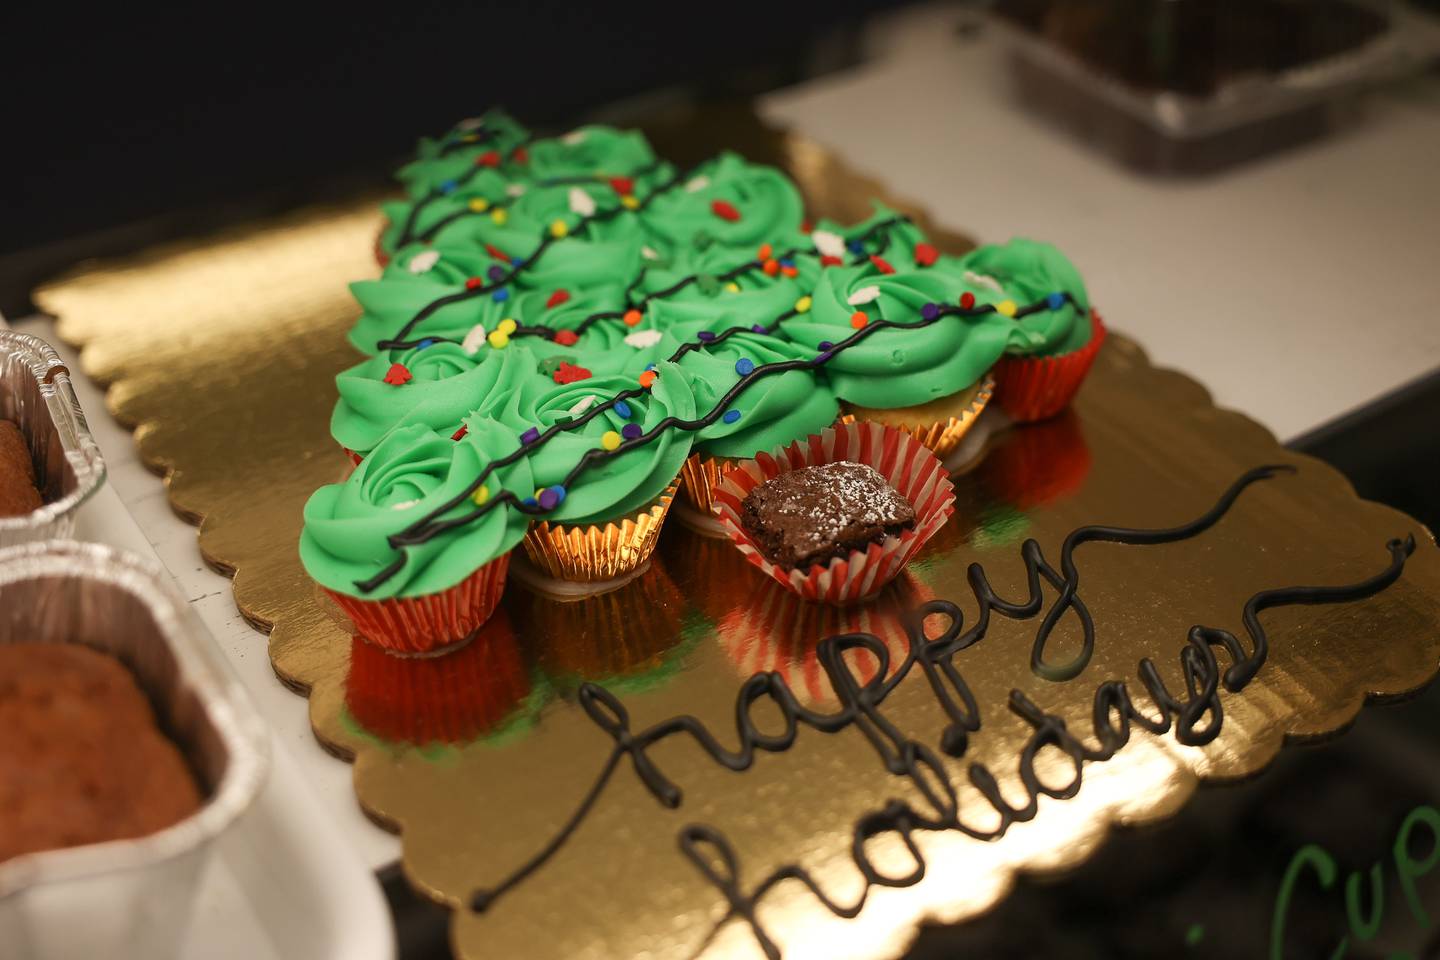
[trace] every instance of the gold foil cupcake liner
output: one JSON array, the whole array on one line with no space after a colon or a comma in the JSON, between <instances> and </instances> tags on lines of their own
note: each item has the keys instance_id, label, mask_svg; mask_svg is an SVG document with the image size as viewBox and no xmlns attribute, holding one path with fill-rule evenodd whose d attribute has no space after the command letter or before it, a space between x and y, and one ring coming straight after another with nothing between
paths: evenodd
<instances>
[{"instance_id":1,"label":"gold foil cupcake liner","mask_svg":"<svg viewBox=\"0 0 1440 960\"><path fill-rule=\"evenodd\" d=\"M697 453L688 457L681 471L683 501L703 515L712 516L713 490L720 484L723 474L739 461L732 458L722 458L704 457Z\"/></svg>"},{"instance_id":2,"label":"gold foil cupcake liner","mask_svg":"<svg viewBox=\"0 0 1440 960\"><path fill-rule=\"evenodd\" d=\"M955 450L989 403L994 393L995 380L988 374L974 390L970 403L961 410L936 419L935 414L954 401L954 397L945 397L927 404L893 409L870 408L844 402L840 423L851 423L861 420L873 421L902 430L927 447L942 460Z\"/></svg>"},{"instance_id":3,"label":"gold foil cupcake liner","mask_svg":"<svg viewBox=\"0 0 1440 960\"><path fill-rule=\"evenodd\" d=\"M679 487L678 477L649 505L633 516L599 525L574 526L544 521L534 522L523 541L527 555L535 566L556 579L584 582L610 581L628 574L649 558L658 542L660 531Z\"/></svg>"}]
</instances>

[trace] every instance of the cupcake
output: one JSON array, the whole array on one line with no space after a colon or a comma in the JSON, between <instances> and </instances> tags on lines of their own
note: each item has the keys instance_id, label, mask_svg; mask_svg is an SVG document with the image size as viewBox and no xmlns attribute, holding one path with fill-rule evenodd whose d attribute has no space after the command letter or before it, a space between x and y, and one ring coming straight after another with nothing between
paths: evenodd
<instances>
[{"instance_id":1,"label":"cupcake","mask_svg":"<svg viewBox=\"0 0 1440 960\"><path fill-rule=\"evenodd\" d=\"M1098 315L1092 311L1083 281L1073 264L1053 245L1017 238L1005 244L981 246L959 261L978 302L1004 305L1003 312L1014 315L1013 323L1017 331L995 371L997 402L1016 421L1034 421L1054 416L1067 406L1088 373L1106 333Z\"/></svg>"},{"instance_id":2,"label":"cupcake","mask_svg":"<svg viewBox=\"0 0 1440 960\"><path fill-rule=\"evenodd\" d=\"M509 617L502 606L466 643L437 655L399 656L358 636L353 638L345 691L346 710L367 732L385 740L416 746L438 743L463 744L496 731L513 718L532 690L532 679L521 654Z\"/></svg>"},{"instance_id":3,"label":"cupcake","mask_svg":"<svg viewBox=\"0 0 1440 960\"><path fill-rule=\"evenodd\" d=\"M462 179L475 168L479 157L492 151L507 155L530 139L530 132L502 110L491 110L481 116L462 121L444 135L437 138L423 137L417 146L415 158L396 171L396 176L410 197L418 199L436 190L449 181Z\"/></svg>"},{"instance_id":4,"label":"cupcake","mask_svg":"<svg viewBox=\"0 0 1440 960\"><path fill-rule=\"evenodd\" d=\"M560 580L587 582L612 580L634 571L652 552L677 487L679 472L691 450L692 434L676 428L663 429L651 439L641 440L667 418L691 419L696 416L695 400L686 376L670 362L662 362L637 378L618 375L585 378L567 383L531 386L516 393L496 415L516 437L529 443L555 426L570 425L534 447L526 457L533 476L536 502L543 512L524 539L527 555L544 572ZM631 391L637 394L612 403L613 398ZM592 462L575 472L593 450Z\"/></svg>"},{"instance_id":5,"label":"cupcake","mask_svg":"<svg viewBox=\"0 0 1440 960\"><path fill-rule=\"evenodd\" d=\"M529 464L524 458L496 470L472 493L473 484L491 462L511 454L520 446L514 433L495 421L472 416L460 441L420 424L401 426L386 435L343 483L322 487L307 501L299 549L304 568L352 621L357 632L378 645L402 652L426 652L462 641L487 621L503 591L510 553L526 534L527 516L499 496L504 491L527 497L535 490ZM390 539L450 520L462 521L451 527L432 526L429 535L410 545L394 546Z\"/></svg>"},{"instance_id":6,"label":"cupcake","mask_svg":"<svg viewBox=\"0 0 1440 960\"><path fill-rule=\"evenodd\" d=\"M808 312L784 322L784 335L820 354L829 354L821 369L849 418L880 423L910 434L942 458L955 449L990 398L989 372L1016 334L1013 321L992 312L956 316L939 308L954 305L964 284L947 264L905 268L871 260L855 266L833 266L823 271ZM832 352L833 347L858 334L858 339ZM866 327L879 323L874 332L861 335ZM902 325L888 328L881 321Z\"/></svg>"},{"instance_id":7,"label":"cupcake","mask_svg":"<svg viewBox=\"0 0 1440 960\"><path fill-rule=\"evenodd\" d=\"M931 536L943 526L953 510L954 490L939 460L909 434L871 422L839 425L729 469L715 492L715 508L728 536L744 556L766 575L805 599L842 605L868 599L894 579Z\"/></svg>"}]
</instances>

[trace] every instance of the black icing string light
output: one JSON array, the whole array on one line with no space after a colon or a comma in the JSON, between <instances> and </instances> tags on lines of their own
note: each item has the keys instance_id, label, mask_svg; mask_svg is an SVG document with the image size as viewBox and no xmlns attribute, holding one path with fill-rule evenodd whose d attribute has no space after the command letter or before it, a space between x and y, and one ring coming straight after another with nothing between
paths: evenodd
<instances>
[{"instance_id":1,"label":"black icing string light","mask_svg":"<svg viewBox=\"0 0 1440 960\"><path fill-rule=\"evenodd\" d=\"M1069 292L1056 292L1039 301L1019 308L1009 301L999 304L976 304L973 295L966 292L958 306L927 303L916 321L869 320L840 342L823 342L814 358L777 361L750 367L704 416L688 420L669 415L646 431L637 424L627 424L623 436L608 431L600 446L586 451L560 484L544 489L539 497L520 498L507 489L491 496L485 482L496 470L511 465L543 446L558 434L584 425L612 408L625 417L629 400L646 395L655 379L654 370L640 374L640 387L628 389L601 403L594 404L568 422L554 424L542 432L533 427L521 435L521 445L512 453L490 461L466 488L400 532L387 537L388 544L397 551L426 542L446 532L470 524L501 504L508 504L528 515L544 515L554 510L565 499L565 492L589 466L618 456L649 443L671 428L693 433L730 414L728 407L756 382L788 371L817 369L882 329L922 329L950 316L969 318L997 312L1019 319L1041 311L1080 305ZM730 327L707 342L715 343L744 332L771 332L788 319L805 312L796 306L763 328ZM403 554L372 578L354 583L363 592L370 593L402 570L406 561ZM476 508L461 516L441 520L443 515L463 505L468 499ZM685 344L670 358L672 362L706 343Z\"/></svg>"}]
</instances>

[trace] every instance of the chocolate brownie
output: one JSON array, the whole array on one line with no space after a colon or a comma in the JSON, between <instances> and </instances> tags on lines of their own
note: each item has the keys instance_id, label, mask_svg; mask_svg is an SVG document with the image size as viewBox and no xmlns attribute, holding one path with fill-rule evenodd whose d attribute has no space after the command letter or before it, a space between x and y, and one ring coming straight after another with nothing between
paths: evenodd
<instances>
[{"instance_id":1,"label":"chocolate brownie","mask_svg":"<svg viewBox=\"0 0 1440 960\"><path fill-rule=\"evenodd\" d=\"M0 862L27 853L152 834L189 816L199 808L201 794L177 747L158 730L151 706L128 670L112 657L77 644L0 643L0 807Z\"/></svg>"},{"instance_id":2,"label":"chocolate brownie","mask_svg":"<svg viewBox=\"0 0 1440 960\"><path fill-rule=\"evenodd\" d=\"M742 503L742 522L765 556L782 567L807 568L880 541L915 525L915 508L870 465L841 461L784 473L754 488Z\"/></svg>"},{"instance_id":3,"label":"chocolate brownie","mask_svg":"<svg viewBox=\"0 0 1440 960\"><path fill-rule=\"evenodd\" d=\"M32 512L42 506L43 502L37 486L36 474L25 438L15 423L7 420L0 420L0 517L22 516Z\"/></svg>"}]
</instances>

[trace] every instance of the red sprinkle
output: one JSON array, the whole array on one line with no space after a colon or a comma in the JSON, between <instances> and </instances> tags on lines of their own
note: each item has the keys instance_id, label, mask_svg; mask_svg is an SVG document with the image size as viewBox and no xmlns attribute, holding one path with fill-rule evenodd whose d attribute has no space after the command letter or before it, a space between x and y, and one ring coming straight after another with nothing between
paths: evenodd
<instances>
[{"instance_id":1,"label":"red sprinkle","mask_svg":"<svg viewBox=\"0 0 1440 960\"><path fill-rule=\"evenodd\" d=\"M886 261L877 255L872 255L870 259L873 265L883 274L893 274L896 270Z\"/></svg>"},{"instance_id":2,"label":"red sprinkle","mask_svg":"<svg viewBox=\"0 0 1440 960\"><path fill-rule=\"evenodd\" d=\"M458 441L464 437L465 437L468 431L468 426L462 423L460 427L452 436L451 440Z\"/></svg>"},{"instance_id":3,"label":"red sprinkle","mask_svg":"<svg viewBox=\"0 0 1440 960\"><path fill-rule=\"evenodd\" d=\"M820 263L822 267L829 266L835 266L844 264L842 258L831 255L822 255L820 259Z\"/></svg>"},{"instance_id":4,"label":"red sprinkle","mask_svg":"<svg viewBox=\"0 0 1440 960\"><path fill-rule=\"evenodd\" d=\"M769 259L764 261L762 268L765 274L772 277L778 274L780 266L777 260L773 259Z\"/></svg>"},{"instance_id":5,"label":"red sprinkle","mask_svg":"<svg viewBox=\"0 0 1440 960\"><path fill-rule=\"evenodd\" d=\"M711 206L712 212L717 216L729 222L737 222L741 219L741 215L738 209L728 202L723 200L713 200Z\"/></svg>"},{"instance_id":6,"label":"red sprinkle","mask_svg":"<svg viewBox=\"0 0 1440 960\"><path fill-rule=\"evenodd\" d=\"M566 289L561 288L555 290L548 299L546 305L547 308L552 308L563 304L570 300L570 294Z\"/></svg>"},{"instance_id":7,"label":"red sprinkle","mask_svg":"<svg viewBox=\"0 0 1440 960\"><path fill-rule=\"evenodd\" d=\"M792 278L798 276L798 268L791 266L781 266L780 271L784 276Z\"/></svg>"},{"instance_id":8,"label":"red sprinkle","mask_svg":"<svg viewBox=\"0 0 1440 960\"><path fill-rule=\"evenodd\" d=\"M771 259L773 252L773 248L772 244L767 242L762 244L757 251L757 259L764 261Z\"/></svg>"},{"instance_id":9,"label":"red sprinkle","mask_svg":"<svg viewBox=\"0 0 1440 960\"><path fill-rule=\"evenodd\" d=\"M800 228L800 232L807 234L811 233L813 229L813 225L809 218L801 221Z\"/></svg>"},{"instance_id":10,"label":"red sprinkle","mask_svg":"<svg viewBox=\"0 0 1440 960\"><path fill-rule=\"evenodd\" d=\"M393 363L384 378L385 383L397 386L404 385L412 380L413 376L409 370L401 363Z\"/></svg>"},{"instance_id":11,"label":"red sprinkle","mask_svg":"<svg viewBox=\"0 0 1440 960\"><path fill-rule=\"evenodd\" d=\"M525 164L528 160L528 152L526 148L522 146L515 149L511 155L513 161L520 164Z\"/></svg>"},{"instance_id":12,"label":"red sprinkle","mask_svg":"<svg viewBox=\"0 0 1440 960\"><path fill-rule=\"evenodd\" d=\"M554 342L563 346L571 346L578 342L578 336L574 330L560 330L555 333Z\"/></svg>"},{"instance_id":13,"label":"red sprinkle","mask_svg":"<svg viewBox=\"0 0 1440 960\"><path fill-rule=\"evenodd\" d=\"M640 310L632 308L626 311L623 316L623 322L628 326L637 326L643 319L643 314Z\"/></svg>"},{"instance_id":14,"label":"red sprinkle","mask_svg":"<svg viewBox=\"0 0 1440 960\"><path fill-rule=\"evenodd\" d=\"M939 253L936 247L927 243L920 243L915 246L914 253L915 262L918 266L925 267L931 266L937 261Z\"/></svg>"},{"instance_id":15,"label":"red sprinkle","mask_svg":"<svg viewBox=\"0 0 1440 960\"><path fill-rule=\"evenodd\" d=\"M498 151L491 150L483 153L476 157L475 162L477 166L488 167L498 167L501 162L501 156Z\"/></svg>"},{"instance_id":16,"label":"red sprinkle","mask_svg":"<svg viewBox=\"0 0 1440 960\"><path fill-rule=\"evenodd\" d=\"M637 379L641 387L648 389L653 385L658 376L656 372L652 370L648 370L641 373Z\"/></svg>"},{"instance_id":17,"label":"red sprinkle","mask_svg":"<svg viewBox=\"0 0 1440 960\"><path fill-rule=\"evenodd\" d=\"M868 323L868 316L862 311L857 311L851 315L851 326L856 329L864 328Z\"/></svg>"},{"instance_id":18,"label":"red sprinkle","mask_svg":"<svg viewBox=\"0 0 1440 960\"><path fill-rule=\"evenodd\" d=\"M510 263L511 258L498 248L492 244L486 242L485 246L486 252L493 258L505 261Z\"/></svg>"},{"instance_id":19,"label":"red sprinkle","mask_svg":"<svg viewBox=\"0 0 1440 960\"><path fill-rule=\"evenodd\" d=\"M975 298L973 293L967 291L961 294L959 301L960 306L964 309L970 309L974 307L975 303Z\"/></svg>"},{"instance_id":20,"label":"red sprinkle","mask_svg":"<svg viewBox=\"0 0 1440 960\"><path fill-rule=\"evenodd\" d=\"M634 183L632 179L628 177L616 177L609 180L609 184L614 191L621 196L632 195L634 192Z\"/></svg>"},{"instance_id":21,"label":"red sprinkle","mask_svg":"<svg viewBox=\"0 0 1440 960\"><path fill-rule=\"evenodd\" d=\"M355 465L358 465L363 462L363 457L356 452L347 450L347 452Z\"/></svg>"},{"instance_id":22,"label":"red sprinkle","mask_svg":"<svg viewBox=\"0 0 1440 960\"><path fill-rule=\"evenodd\" d=\"M586 368L562 360L558 367L552 375L554 381L558 384L568 384L591 378L593 373Z\"/></svg>"},{"instance_id":23,"label":"red sprinkle","mask_svg":"<svg viewBox=\"0 0 1440 960\"><path fill-rule=\"evenodd\" d=\"M468 290L474 290L483 286L484 281L478 277L468 277L465 282L465 288Z\"/></svg>"}]
</instances>

